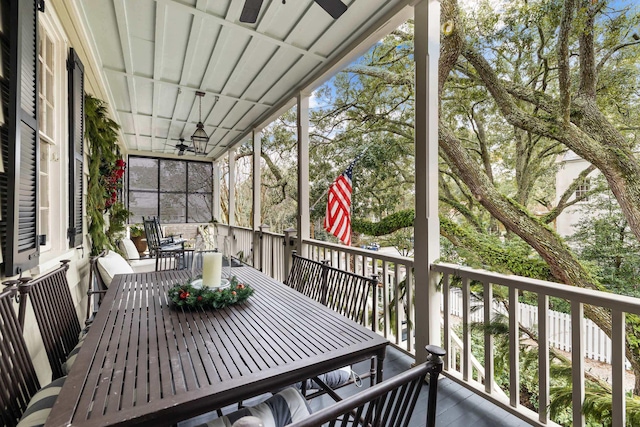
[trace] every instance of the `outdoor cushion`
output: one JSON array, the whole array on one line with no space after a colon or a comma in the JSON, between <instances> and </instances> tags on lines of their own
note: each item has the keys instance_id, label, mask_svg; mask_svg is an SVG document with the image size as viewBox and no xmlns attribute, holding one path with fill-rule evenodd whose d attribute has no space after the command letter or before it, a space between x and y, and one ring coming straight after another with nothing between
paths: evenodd
<instances>
[{"instance_id":1,"label":"outdoor cushion","mask_svg":"<svg viewBox=\"0 0 640 427\"><path fill-rule=\"evenodd\" d=\"M244 417L253 416L261 419L263 423L264 427L283 427L294 422L300 421L306 418L311 412L309 407L306 401L299 391L290 387L271 397L262 403L251 407L247 407L222 417L213 420L205 424L202 424L198 427L231 427L233 423Z\"/></svg>"},{"instance_id":2,"label":"outdoor cushion","mask_svg":"<svg viewBox=\"0 0 640 427\"><path fill-rule=\"evenodd\" d=\"M62 366L62 371L64 375L68 375L72 366L75 361L85 339L88 331L88 326L81 331L79 341L77 345L72 349L67 358L65 362Z\"/></svg>"},{"instance_id":3,"label":"outdoor cushion","mask_svg":"<svg viewBox=\"0 0 640 427\"><path fill-rule=\"evenodd\" d=\"M133 260L139 260L140 258L139 253L132 240L127 238L123 238L119 243L119 248L123 253L125 258L130 261Z\"/></svg>"},{"instance_id":4,"label":"outdoor cushion","mask_svg":"<svg viewBox=\"0 0 640 427\"><path fill-rule=\"evenodd\" d=\"M323 374L316 376L330 388L333 389L341 386L348 382L351 378L352 372L351 368L348 366ZM320 388L318 384L312 379L306 379L306 390L318 389ZM293 385L298 389L301 389L302 385L302 382L299 382Z\"/></svg>"},{"instance_id":5,"label":"outdoor cushion","mask_svg":"<svg viewBox=\"0 0 640 427\"><path fill-rule=\"evenodd\" d=\"M109 287L115 275L120 274L130 274L134 273L133 269L121 255L113 251L109 251L109 253L103 257L100 257L97 261L98 269L102 279L106 287Z\"/></svg>"},{"instance_id":6,"label":"outdoor cushion","mask_svg":"<svg viewBox=\"0 0 640 427\"><path fill-rule=\"evenodd\" d=\"M17 426L18 427L30 427L43 426L59 394L66 377L61 377L39 390L31 399Z\"/></svg>"}]
</instances>

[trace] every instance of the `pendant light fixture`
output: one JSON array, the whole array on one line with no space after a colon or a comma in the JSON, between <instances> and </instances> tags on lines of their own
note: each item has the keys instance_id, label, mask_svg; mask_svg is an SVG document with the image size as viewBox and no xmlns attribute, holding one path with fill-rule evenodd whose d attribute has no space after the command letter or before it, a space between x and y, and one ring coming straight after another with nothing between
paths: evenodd
<instances>
[{"instance_id":1,"label":"pendant light fixture","mask_svg":"<svg viewBox=\"0 0 640 427\"><path fill-rule=\"evenodd\" d=\"M194 133L191 137L192 144L192 148L193 152L197 155L207 155L207 146L209 141L209 137L204 130L204 126L202 122L201 115L201 104L202 98L205 94L204 92L196 91L196 96L199 97L199 121L196 126L196 129Z\"/></svg>"}]
</instances>

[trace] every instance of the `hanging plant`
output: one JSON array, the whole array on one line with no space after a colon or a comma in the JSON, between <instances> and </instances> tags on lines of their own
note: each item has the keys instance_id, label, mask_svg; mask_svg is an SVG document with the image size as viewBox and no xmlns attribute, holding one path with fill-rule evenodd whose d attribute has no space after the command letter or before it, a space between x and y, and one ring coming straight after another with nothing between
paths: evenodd
<instances>
[{"instance_id":1,"label":"hanging plant","mask_svg":"<svg viewBox=\"0 0 640 427\"><path fill-rule=\"evenodd\" d=\"M116 240L124 230L130 213L118 199L118 195L123 186L123 180L126 164L122 158L117 142L119 125L108 116L106 105L103 101L90 95L85 95L85 118L89 172L87 210L89 229L92 245L91 255L97 255L105 249L116 249ZM105 216L109 216L109 227L106 226Z\"/></svg>"}]
</instances>

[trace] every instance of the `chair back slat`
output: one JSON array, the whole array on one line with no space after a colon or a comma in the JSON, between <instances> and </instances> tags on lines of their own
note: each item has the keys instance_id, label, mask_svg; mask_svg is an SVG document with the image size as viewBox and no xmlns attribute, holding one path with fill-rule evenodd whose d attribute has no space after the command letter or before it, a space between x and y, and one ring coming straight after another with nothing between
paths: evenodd
<instances>
[{"instance_id":1,"label":"chair back slat","mask_svg":"<svg viewBox=\"0 0 640 427\"><path fill-rule=\"evenodd\" d=\"M363 426L383 426L404 427L408 426L413 412L421 395L422 387L425 377L429 376L428 402L425 425L429 427L435 427L436 397L437 393L438 377L442 369L442 361L441 357L445 351L435 346L426 346L430 354L428 361L392 378L386 380L310 415L307 419L291 424L290 427L307 427L323 425L334 426L358 425Z\"/></svg>"},{"instance_id":2,"label":"chair back slat","mask_svg":"<svg viewBox=\"0 0 640 427\"><path fill-rule=\"evenodd\" d=\"M16 292L16 288L8 288L0 293L0 385L0 406L2 410L0 414L1 425L12 427L16 425L26 408L32 396L38 391L40 387L35 370L29 355L13 305L13 296Z\"/></svg>"},{"instance_id":3,"label":"chair back slat","mask_svg":"<svg viewBox=\"0 0 640 427\"><path fill-rule=\"evenodd\" d=\"M19 316L20 323L24 328L26 305L30 302L32 306L51 367L54 380L64 375L62 365L66 360L69 354L78 343L81 327L69 287L66 274L69 268L68 261L64 261L60 267L42 276L28 282L19 284L20 299Z\"/></svg>"}]
</instances>

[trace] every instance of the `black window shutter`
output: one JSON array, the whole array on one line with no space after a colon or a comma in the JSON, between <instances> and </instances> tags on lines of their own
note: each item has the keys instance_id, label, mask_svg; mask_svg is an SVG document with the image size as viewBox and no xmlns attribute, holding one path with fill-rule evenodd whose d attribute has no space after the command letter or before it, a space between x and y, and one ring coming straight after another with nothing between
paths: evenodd
<instances>
[{"instance_id":1,"label":"black window shutter","mask_svg":"<svg viewBox=\"0 0 640 427\"><path fill-rule=\"evenodd\" d=\"M69 225L68 234L70 246L75 247L83 244L83 153L84 131L84 71L83 66L75 50L71 48L67 64L68 72L69 130Z\"/></svg>"},{"instance_id":2,"label":"black window shutter","mask_svg":"<svg viewBox=\"0 0 640 427\"><path fill-rule=\"evenodd\" d=\"M18 22L17 26L10 26L10 68L16 71L10 76L9 122L8 163L6 169L9 192L7 214L7 245L5 263L6 275L14 275L37 266L39 258L38 219L39 202L38 197L39 152L38 116L39 110L38 104L37 57L37 16L38 0L22 0L10 2L10 22Z\"/></svg>"}]
</instances>

